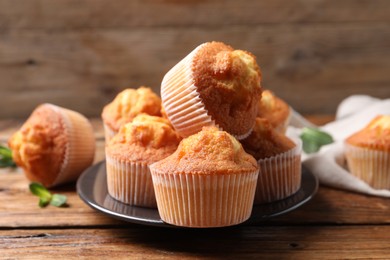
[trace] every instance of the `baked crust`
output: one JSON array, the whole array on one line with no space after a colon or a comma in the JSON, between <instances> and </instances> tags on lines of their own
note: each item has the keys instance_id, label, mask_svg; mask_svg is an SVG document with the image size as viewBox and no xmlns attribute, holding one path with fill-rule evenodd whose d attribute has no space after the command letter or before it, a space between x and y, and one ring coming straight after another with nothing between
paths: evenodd
<instances>
[{"instance_id":1,"label":"baked crust","mask_svg":"<svg viewBox=\"0 0 390 260\"><path fill-rule=\"evenodd\" d=\"M278 129L280 128L284 128L285 124L289 117L290 113L290 109L288 104L281 99L276 96L269 90L263 90L261 98L258 103L258 110L257 117L266 118L270 122L273 127Z\"/></svg>"},{"instance_id":2,"label":"baked crust","mask_svg":"<svg viewBox=\"0 0 390 260\"><path fill-rule=\"evenodd\" d=\"M257 103L261 95L261 86L260 88L261 73L253 55L249 52L238 50L234 50L232 47L220 42L205 43L195 55L192 62L192 71L194 82L200 97L208 113L216 122L221 128L236 136L247 134L252 129L257 112Z\"/></svg>"},{"instance_id":3,"label":"baked crust","mask_svg":"<svg viewBox=\"0 0 390 260\"><path fill-rule=\"evenodd\" d=\"M276 131L267 119L263 118L257 118L255 125L251 134L245 139L240 141L245 150L245 151L253 156L258 160L268 158L280 154L289 150L293 149L295 146L294 142L284 135Z\"/></svg>"},{"instance_id":4,"label":"baked crust","mask_svg":"<svg viewBox=\"0 0 390 260\"><path fill-rule=\"evenodd\" d=\"M227 132L218 130L216 127L203 127L202 131L183 139L176 151L172 155L152 165L157 172L169 173L213 174L247 173L256 171L258 167L256 160L250 155L246 153L239 142Z\"/></svg>"},{"instance_id":5,"label":"baked crust","mask_svg":"<svg viewBox=\"0 0 390 260\"><path fill-rule=\"evenodd\" d=\"M364 128L352 135L346 139L346 143L363 148L367 148L382 151L390 152L390 115L378 115Z\"/></svg>"},{"instance_id":6,"label":"baked crust","mask_svg":"<svg viewBox=\"0 0 390 260\"><path fill-rule=\"evenodd\" d=\"M104 123L110 127L113 131L119 131L120 126L124 124L132 121L138 114L145 113L154 116L161 116L161 101L160 97L155 94L149 87L142 86L137 89L126 89L119 93L112 102L107 105L103 108L102 117Z\"/></svg>"},{"instance_id":7,"label":"baked crust","mask_svg":"<svg viewBox=\"0 0 390 260\"><path fill-rule=\"evenodd\" d=\"M64 159L67 147L68 138L65 129L63 118L50 104L43 104L36 108L31 115L23 125L9 140L9 146L13 153L13 159L17 165L23 168L28 179L32 181L37 181L41 183L45 186L50 186L55 180L60 172Z\"/></svg>"},{"instance_id":8,"label":"baked crust","mask_svg":"<svg viewBox=\"0 0 390 260\"><path fill-rule=\"evenodd\" d=\"M128 162L133 161L151 163L162 159L173 153L176 149L181 139L174 130L168 120L161 117L150 116L145 114L140 114L134 118L132 122L126 124L121 127L117 135L112 138L106 147L107 154L115 159Z\"/></svg>"}]
</instances>

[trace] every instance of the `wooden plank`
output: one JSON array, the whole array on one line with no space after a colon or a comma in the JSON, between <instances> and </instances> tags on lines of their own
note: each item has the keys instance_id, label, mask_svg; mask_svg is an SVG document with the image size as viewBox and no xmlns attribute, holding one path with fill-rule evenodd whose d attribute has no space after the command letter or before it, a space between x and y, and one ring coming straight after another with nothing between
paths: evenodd
<instances>
[{"instance_id":1,"label":"wooden plank","mask_svg":"<svg viewBox=\"0 0 390 260\"><path fill-rule=\"evenodd\" d=\"M232 228L205 230L173 229L150 228L131 226L125 226L115 229L68 229L54 230L48 229L26 230L0 230L0 249L4 258L13 258L26 257L33 259L51 258L55 255L64 256L68 259L73 259L83 257L92 257L115 259L122 258L141 259L181 259L185 258L252 259L344 259L387 259L390 254L389 240L390 236L390 226L315 226L281 227L269 226Z\"/></svg>"},{"instance_id":2,"label":"wooden plank","mask_svg":"<svg viewBox=\"0 0 390 260\"><path fill-rule=\"evenodd\" d=\"M335 25L312 24L240 26L234 26L227 28L210 28L206 30L198 28L158 28L125 30L75 31L55 32L7 31L2 33L2 43L0 47L0 87L1 91L0 118L26 117L39 103L50 102L76 110L88 116L99 116L104 105L109 102L121 90L127 87L150 86L158 93L161 80L164 74L178 61L201 42L216 40L227 42L237 48L248 50L256 55L263 72L263 86L272 90L301 113L334 113L339 102L349 95L359 93L385 98L390 97L390 54L389 50L390 32L388 23L371 23L367 24L353 24Z\"/></svg>"},{"instance_id":3,"label":"wooden plank","mask_svg":"<svg viewBox=\"0 0 390 260\"><path fill-rule=\"evenodd\" d=\"M103 0L87 0L82 2L75 0L21 0L16 4L11 0L0 0L0 29L42 29L57 30L101 28L165 27L187 27L202 26L206 27L221 26L287 23L296 23L319 22L327 23L344 22L359 22L390 21L390 5L388 1L384 0L362 1L358 0L336 1L319 0L315 1L303 1L297 0L285 1L281 0L271 1L237 1L233 0L223 1L216 0L206 1L182 1L162 0L158 1L146 0L129 1L118 0L108 4Z\"/></svg>"},{"instance_id":4,"label":"wooden plank","mask_svg":"<svg viewBox=\"0 0 390 260\"><path fill-rule=\"evenodd\" d=\"M311 201L300 208L276 219L272 219L271 221L281 222L286 224L290 224L294 223L299 224L319 224L317 223L327 224L390 224L390 200L387 198L376 197L349 192L339 190L323 186L320 186L319 191Z\"/></svg>"},{"instance_id":5,"label":"wooden plank","mask_svg":"<svg viewBox=\"0 0 390 260\"><path fill-rule=\"evenodd\" d=\"M28 190L28 182L20 171L6 173L3 169L0 173L1 177L0 188L0 227L41 227L70 226L95 226L118 225L119 222L91 209L81 201L75 191L75 185L70 185L52 190L53 192L63 194L68 197L69 207L63 208L49 207L42 209L37 206L38 198L32 195ZM272 219L271 222L275 224L365 224L390 224L390 200L383 198L373 197L341 191L321 186L317 195L306 205L286 215Z\"/></svg>"}]
</instances>

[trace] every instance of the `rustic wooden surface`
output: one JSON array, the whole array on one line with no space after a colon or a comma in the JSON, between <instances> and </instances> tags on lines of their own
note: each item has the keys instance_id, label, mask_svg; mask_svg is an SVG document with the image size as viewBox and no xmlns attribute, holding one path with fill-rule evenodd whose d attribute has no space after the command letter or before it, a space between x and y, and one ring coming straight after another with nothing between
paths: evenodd
<instances>
[{"instance_id":1,"label":"rustic wooden surface","mask_svg":"<svg viewBox=\"0 0 390 260\"><path fill-rule=\"evenodd\" d=\"M352 94L367 94L383 98L390 97L390 1L382 0L363 1L359 0L335 1L322 0L310 1L293 0L259 1L178 1L174 0L142 1L117 0L109 3L101 0L80 1L76 0L22 0L18 1L0 0L0 118L26 117L39 103L50 102L76 110L88 116L98 116L104 104L108 103L120 90L129 87L135 88L141 85L148 85L158 92L163 75L177 62L200 43L213 40L225 41L235 47L251 51L256 55L263 72L263 86L271 89L302 113L334 113L337 105L342 99ZM309 94L311 99L303 100Z\"/></svg>"},{"instance_id":2,"label":"rustic wooden surface","mask_svg":"<svg viewBox=\"0 0 390 260\"><path fill-rule=\"evenodd\" d=\"M106 216L90 208L82 202L76 193L74 184L52 190L67 195L70 207L64 208L49 207L42 209L37 206L37 198L28 192L28 182L20 170L0 169L0 259L38 259L59 257L69 259L84 258L121 259L125 258L136 259L195 259L199 258L222 259L242 259L246 258L259 259L388 259L390 255L390 199L368 196L337 190L332 188L321 186L315 197L305 205L289 213L255 225L206 230L188 229L173 229L144 226L120 221ZM4 141L22 123L17 120L0 121L0 140ZM103 158L103 143L101 122L98 118L91 121L95 128L98 147L96 155L96 162ZM320 124L328 122L332 117L326 116L311 116L311 121Z\"/></svg>"}]
</instances>

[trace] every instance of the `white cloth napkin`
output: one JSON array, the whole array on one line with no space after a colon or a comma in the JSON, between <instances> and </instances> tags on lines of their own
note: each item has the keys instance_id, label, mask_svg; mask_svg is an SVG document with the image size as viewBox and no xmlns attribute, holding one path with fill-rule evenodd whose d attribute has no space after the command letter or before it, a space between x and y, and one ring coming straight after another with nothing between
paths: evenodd
<instances>
[{"instance_id":1,"label":"white cloth napkin","mask_svg":"<svg viewBox=\"0 0 390 260\"><path fill-rule=\"evenodd\" d=\"M335 142L331 144L323 146L318 152L310 155L302 153L302 162L313 174L317 176L321 184L337 188L370 195L386 197L390 197L390 190L378 190L371 187L365 182L350 174L346 166L343 150L343 141L352 134L363 128L376 116L380 114L390 115L390 99L386 99L382 100L363 95L355 95L349 97L342 101L338 107L335 121L327 124L319 128L331 134ZM293 137L299 136L302 127L307 126L314 126L293 110L291 121L287 131L287 135Z\"/></svg>"}]
</instances>

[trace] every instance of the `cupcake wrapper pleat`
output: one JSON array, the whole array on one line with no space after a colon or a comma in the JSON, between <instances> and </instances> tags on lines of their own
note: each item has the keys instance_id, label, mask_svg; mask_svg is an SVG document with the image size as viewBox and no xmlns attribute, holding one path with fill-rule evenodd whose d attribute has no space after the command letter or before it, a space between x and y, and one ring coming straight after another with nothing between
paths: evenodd
<instances>
[{"instance_id":1,"label":"cupcake wrapper pleat","mask_svg":"<svg viewBox=\"0 0 390 260\"><path fill-rule=\"evenodd\" d=\"M383 151L378 151L366 148L362 148L350 145L351 144L345 144L345 152L348 165L351 174L357 177L367 183L372 187L376 189L390 189L390 153Z\"/></svg>"},{"instance_id":2,"label":"cupcake wrapper pleat","mask_svg":"<svg viewBox=\"0 0 390 260\"><path fill-rule=\"evenodd\" d=\"M147 207L156 208L156 202L151 175L147 163L137 162L123 162L114 158L113 158L106 154L107 180L108 188L108 192L110 196L117 200L130 205Z\"/></svg>"},{"instance_id":3,"label":"cupcake wrapper pleat","mask_svg":"<svg viewBox=\"0 0 390 260\"><path fill-rule=\"evenodd\" d=\"M189 54L172 68L164 77L161 86L161 96L163 106L168 117L178 134L183 137L187 137L200 131L205 126L215 126L222 130L209 114L200 97L192 78L192 59L198 50L203 47L203 44L196 48ZM250 135L252 128L247 133L240 135L233 135L239 140L244 139Z\"/></svg>"},{"instance_id":4,"label":"cupcake wrapper pleat","mask_svg":"<svg viewBox=\"0 0 390 260\"><path fill-rule=\"evenodd\" d=\"M168 117L178 134L184 137L191 135L201 130L203 126L211 126L216 125L213 119L212 119L201 100L191 78L191 63L193 57L202 45L200 45L172 68L164 77L161 86L161 97L164 108Z\"/></svg>"},{"instance_id":5,"label":"cupcake wrapper pleat","mask_svg":"<svg viewBox=\"0 0 390 260\"><path fill-rule=\"evenodd\" d=\"M299 190L301 183L301 161L300 159L302 146L302 142L297 138L292 140L297 144L293 149L273 157L259 160L258 163L260 170L256 189L256 193L254 201L254 204L268 203L286 198Z\"/></svg>"},{"instance_id":6,"label":"cupcake wrapper pleat","mask_svg":"<svg viewBox=\"0 0 390 260\"><path fill-rule=\"evenodd\" d=\"M220 227L234 225L241 223L249 218L252 210L258 172L259 171L237 174L213 175L184 173L172 174L166 174L159 172L152 168L151 170L159 213L163 221L174 225L190 227Z\"/></svg>"},{"instance_id":7,"label":"cupcake wrapper pleat","mask_svg":"<svg viewBox=\"0 0 390 260\"><path fill-rule=\"evenodd\" d=\"M56 179L51 186L53 186L74 181L80 176L81 172L91 165L93 161L95 153L95 140L92 127L89 121L84 117L78 113L70 110L51 105L50 106L62 115L68 139L65 155L60 171Z\"/></svg>"}]
</instances>

